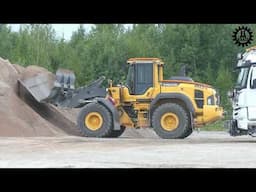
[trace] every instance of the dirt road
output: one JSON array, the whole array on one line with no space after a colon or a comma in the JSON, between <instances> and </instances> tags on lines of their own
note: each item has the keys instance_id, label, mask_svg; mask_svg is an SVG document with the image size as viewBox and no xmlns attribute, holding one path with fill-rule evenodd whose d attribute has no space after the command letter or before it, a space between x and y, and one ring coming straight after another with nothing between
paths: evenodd
<instances>
[{"instance_id":1,"label":"dirt road","mask_svg":"<svg viewBox=\"0 0 256 192\"><path fill-rule=\"evenodd\" d=\"M224 168L252 168L256 167L256 139L249 136L235 137L231 137L225 132L203 132L194 132L191 136L183 140L165 140L153 136L146 138L130 138L126 137L115 139L108 139L88 138L72 136L48 137L32 137L22 138L0 137L0 168L8 168L67 168L133 168Z\"/></svg>"}]
</instances>

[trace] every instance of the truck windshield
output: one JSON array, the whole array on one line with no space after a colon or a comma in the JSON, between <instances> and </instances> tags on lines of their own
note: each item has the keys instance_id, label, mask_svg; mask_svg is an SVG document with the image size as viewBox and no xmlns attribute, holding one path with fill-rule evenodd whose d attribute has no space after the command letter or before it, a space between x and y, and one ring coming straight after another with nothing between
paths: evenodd
<instances>
[{"instance_id":1,"label":"truck windshield","mask_svg":"<svg viewBox=\"0 0 256 192\"><path fill-rule=\"evenodd\" d=\"M246 84L247 82L249 71L249 67L247 68L241 68L240 70L236 84L236 85L235 87L239 89L241 89L246 88Z\"/></svg>"}]
</instances>

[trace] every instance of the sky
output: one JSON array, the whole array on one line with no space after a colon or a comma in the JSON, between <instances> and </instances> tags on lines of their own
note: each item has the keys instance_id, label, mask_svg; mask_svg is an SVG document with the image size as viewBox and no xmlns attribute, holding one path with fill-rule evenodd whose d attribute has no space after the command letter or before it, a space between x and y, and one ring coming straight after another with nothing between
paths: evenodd
<instances>
[{"instance_id":1,"label":"sky","mask_svg":"<svg viewBox=\"0 0 256 192\"><path fill-rule=\"evenodd\" d=\"M71 36L72 36L72 32L76 31L78 28L80 24L51 24L55 30L56 32L57 37L62 37L62 35L64 35L64 39L66 40L70 40ZM20 24L9 24L10 28L11 26L12 31L18 31L20 27ZM86 32L89 32L92 26L94 26L94 24L83 24L85 28Z\"/></svg>"}]
</instances>

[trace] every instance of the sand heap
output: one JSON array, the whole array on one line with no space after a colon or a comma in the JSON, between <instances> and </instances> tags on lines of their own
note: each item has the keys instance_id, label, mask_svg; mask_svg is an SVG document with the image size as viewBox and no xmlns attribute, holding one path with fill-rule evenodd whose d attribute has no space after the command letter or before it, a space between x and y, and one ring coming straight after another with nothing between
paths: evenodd
<instances>
[{"instance_id":1,"label":"sand heap","mask_svg":"<svg viewBox=\"0 0 256 192\"><path fill-rule=\"evenodd\" d=\"M48 104L41 104L36 102L26 91L18 89L17 79L20 78L29 77L29 76L39 72L47 72L47 70L43 68L35 66L31 66L24 68L18 65L12 64L7 60L0 58L0 136L48 136L71 135L79 135L79 133L75 126L75 123L70 120L61 114L60 110ZM17 96L20 95L21 97Z\"/></svg>"}]
</instances>

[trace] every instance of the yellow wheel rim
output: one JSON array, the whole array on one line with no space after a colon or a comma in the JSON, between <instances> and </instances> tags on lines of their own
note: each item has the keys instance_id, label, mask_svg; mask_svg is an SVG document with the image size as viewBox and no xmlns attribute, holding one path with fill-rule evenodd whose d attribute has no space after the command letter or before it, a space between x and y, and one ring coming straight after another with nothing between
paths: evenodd
<instances>
[{"instance_id":1,"label":"yellow wheel rim","mask_svg":"<svg viewBox=\"0 0 256 192\"><path fill-rule=\"evenodd\" d=\"M161 118L161 125L164 130L168 131L172 131L176 129L178 127L179 123L179 119L176 114L169 112L170 113L165 113Z\"/></svg>"},{"instance_id":2,"label":"yellow wheel rim","mask_svg":"<svg viewBox=\"0 0 256 192\"><path fill-rule=\"evenodd\" d=\"M87 128L93 131L95 131L99 129L102 125L103 123L103 119L100 113L96 112L92 112L88 114L85 118L85 124Z\"/></svg>"}]
</instances>

